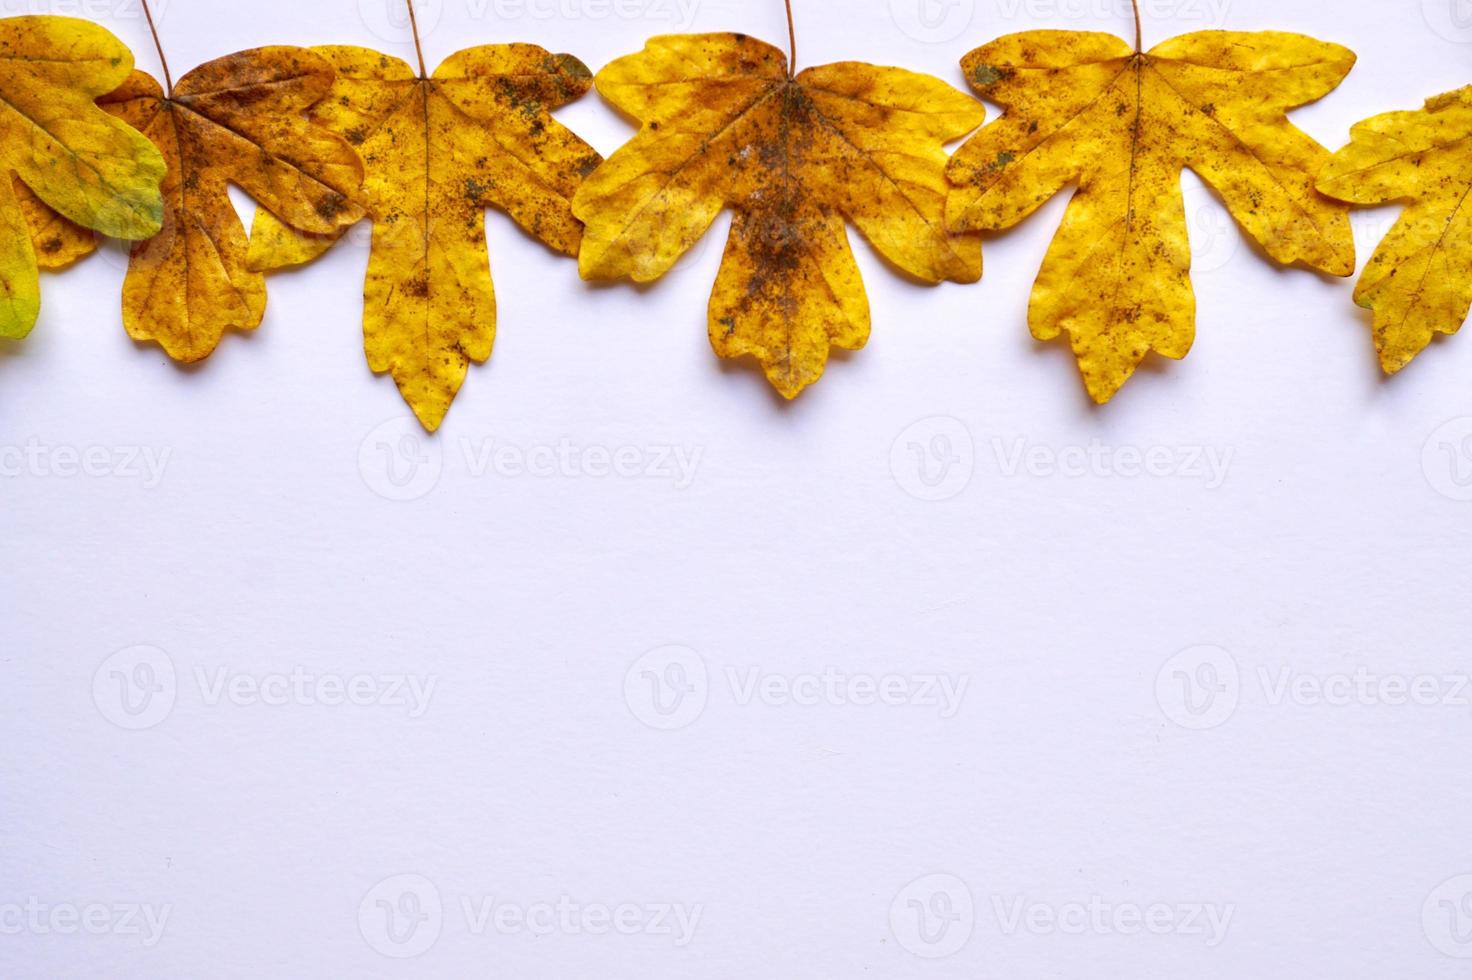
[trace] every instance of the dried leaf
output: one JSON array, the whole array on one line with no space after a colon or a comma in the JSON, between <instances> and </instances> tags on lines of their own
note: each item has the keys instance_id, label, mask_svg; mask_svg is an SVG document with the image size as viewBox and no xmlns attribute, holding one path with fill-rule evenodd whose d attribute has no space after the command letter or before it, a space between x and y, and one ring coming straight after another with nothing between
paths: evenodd
<instances>
[{"instance_id":1,"label":"dried leaf","mask_svg":"<svg viewBox=\"0 0 1472 980\"><path fill-rule=\"evenodd\" d=\"M1328 153L1287 121L1286 110L1317 99L1333 89L1354 64L1354 55L1344 48L1295 34L1207 31L1176 37L1143 54L1108 34L1040 31L1008 35L972 52L962 63L974 88L1007 111L958 151L948 171L955 188L947 210L953 228L992 231L1016 225L1069 183L1078 184L1032 291L1029 317L1032 334L1045 341L1067 331L1090 395L1101 404L1111 399L1151 349L1171 358L1184 358L1193 341L1195 301L1189 278L1190 256L1179 175L1188 166L1216 190L1239 225L1278 263L1299 261L1331 275L1352 275L1355 257L1346 208L1319 195L1312 184Z\"/></svg>"},{"instance_id":2,"label":"dried leaf","mask_svg":"<svg viewBox=\"0 0 1472 980\"><path fill-rule=\"evenodd\" d=\"M470 362L485 362L495 337L496 307L484 229L485 208L502 209L527 231L561 253L576 255L582 231L569 203L579 183L601 160L596 151L553 118L549 111L581 97L591 84L591 74L577 59L527 44L479 46L453 55L424 81L405 62L357 46L315 49L338 69L331 96L313 110L313 117L359 146L368 171L362 196L374 226L363 315L366 357L373 371L391 373L407 403L430 432L438 428L463 382ZM315 258L336 239L296 235L266 212L257 213L249 255L254 268L279 268Z\"/></svg>"},{"instance_id":3,"label":"dried leaf","mask_svg":"<svg viewBox=\"0 0 1472 980\"><path fill-rule=\"evenodd\" d=\"M66 17L26 16L0 20L0 166L13 179L0 179L0 337L22 338L33 328L41 304L37 267L56 268L86 253L80 226L131 241L157 233L163 216L159 188L165 165L157 150L141 135L97 108L93 100L117 87L132 70L132 55L115 36L97 25Z\"/></svg>"},{"instance_id":4,"label":"dried leaf","mask_svg":"<svg viewBox=\"0 0 1472 980\"><path fill-rule=\"evenodd\" d=\"M781 394L791 399L822 376L831 346L859 350L870 335L869 306L845 231L846 216L891 263L925 283L977 281L981 273L980 238L944 229L946 142L974 130L985 114L979 103L935 78L893 68L847 62L809 69L790 80L782 51L742 34L657 36L640 53L617 60L597 74L597 88L610 102L643 123L641 131L589 178L577 195L574 210L587 224L579 268L587 279L657 280L701 238L724 206L736 212L708 313L711 342L721 357L755 356Z\"/></svg>"},{"instance_id":5,"label":"dried leaf","mask_svg":"<svg viewBox=\"0 0 1472 980\"><path fill-rule=\"evenodd\" d=\"M1421 110L1386 113L1354 125L1350 143L1336 154L1320 175L1318 186L1322 192L1343 201L1368 205L1407 200L1408 207L1374 252L1358 282L1354 297L1358 304L1373 311L1373 336L1384 372L1396 373L1422 351L1437 333L1454 334L1466 318L1472 302L1472 211L1467 205L1472 186L1472 86L1430 98Z\"/></svg>"},{"instance_id":6,"label":"dried leaf","mask_svg":"<svg viewBox=\"0 0 1472 980\"><path fill-rule=\"evenodd\" d=\"M236 53L202 65L181 78L169 98L153 77L136 70L122 87L98 102L108 111L139 129L161 149L169 167L163 189L166 206L162 233L133 247L123 291L123 324L134 340L158 342L171 357L184 362L200 361L214 351L226 329L255 329L264 314L266 295L263 276L247 267L247 237L227 193L233 183L286 223L307 232L327 233L354 223L364 212L353 200L362 182L363 166L346 140L310 122L303 112L327 93L334 78L328 62L304 48L273 46Z\"/></svg>"}]
</instances>

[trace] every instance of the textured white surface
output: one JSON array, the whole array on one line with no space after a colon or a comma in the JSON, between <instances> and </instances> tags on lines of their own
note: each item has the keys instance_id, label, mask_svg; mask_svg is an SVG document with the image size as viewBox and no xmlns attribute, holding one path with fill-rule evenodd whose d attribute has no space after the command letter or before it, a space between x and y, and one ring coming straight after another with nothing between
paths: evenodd
<instances>
[{"instance_id":1,"label":"textured white surface","mask_svg":"<svg viewBox=\"0 0 1472 980\"><path fill-rule=\"evenodd\" d=\"M416 437L392 384L366 370L358 332L365 235L301 272L273 277L266 323L187 372L121 331L117 251L45 280L44 317L29 342L0 349L0 624L0 973L8 977L251 976L1357 978L1466 976L1472 936L1472 801L1468 554L1472 539L1472 337L1437 344L1392 384L1380 379L1350 284L1268 265L1191 176L1199 340L1186 362L1155 362L1105 411L1089 407L1066 348L1032 342L1024 325L1027 291L1064 205L1058 198L1014 233L988 241L983 283L926 290L899 280L856 242L874 310L874 340L793 405L780 404L755 369L718 363L703 318L726 224L654 288L594 287L498 214L488 220L501 317L495 358L472 374L438 441ZM1361 62L1340 90L1294 119L1333 148L1354 121L1472 81L1472 35L1451 1L1145 0L1147 39L1210 26L1301 31L1352 46ZM1102 0L939 0L926 27L912 0L797 0L804 64L855 58L931 71L959 84L961 54L1003 32L1043 26L1129 32L1124 8ZM430 60L475 43L521 39L576 53L594 68L668 30L738 29L778 42L786 31L776 0L446 0L425 7ZM359 43L410 56L380 0L172 0L160 21L175 70L263 43ZM135 0L6 6L95 16L156 67ZM608 153L630 128L593 95L559 115ZM1357 215L1362 262L1395 210ZM55 473L90 450L94 476Z\"/></svg>"}]
</instances>

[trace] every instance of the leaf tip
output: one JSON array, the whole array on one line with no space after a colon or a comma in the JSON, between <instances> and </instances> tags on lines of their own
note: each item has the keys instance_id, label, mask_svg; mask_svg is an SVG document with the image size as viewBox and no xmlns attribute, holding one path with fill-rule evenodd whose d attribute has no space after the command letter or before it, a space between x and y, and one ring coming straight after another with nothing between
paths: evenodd
<instances>
[{"instance_id":1,"label":"leaf tip","mask_svg":"<svg viewBox=\"0 0 1472 980\"><path fill-rule=\"evenodd\" d=\"M7 301L0 304L0 339L15 341L23 340L32 332L39 315L39 299L12 297Z\"/></svg>"},{"instance_id":2,"label":"leaf tip","mask_svg":"<svg viewBox=\"0 0 1472 980\"><path fill-rule=\"evenodd\" d=\"M433 435L439 430L448 412L450 404L438 401L428 402L421 400L409 400L406 396L406 401L416 418L427 433Z\"/></svg>"}]
</instances>

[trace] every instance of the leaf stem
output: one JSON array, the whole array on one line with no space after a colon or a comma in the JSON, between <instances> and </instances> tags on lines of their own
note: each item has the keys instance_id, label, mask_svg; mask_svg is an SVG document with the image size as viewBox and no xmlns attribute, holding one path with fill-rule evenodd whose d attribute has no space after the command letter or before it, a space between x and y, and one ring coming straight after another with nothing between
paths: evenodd
<instances>
[{"instance_id":1,"label":"leaf stem","mask_svg":"<svg viewBox=\"0 0 1472 980\"><path fill-rule=\"evenodd\" d=\"M789 36L789 58L788 71L789 79L795 78L797 57L797 47L792 4L792 0L785 0L787 21Z\"/></svg>"},{"instance_id":2,"label":"leaf stem","mask_svg":"<svg viewBox=\"0 0 1472 980\"><path fill-rule=\"evenodd\" d=\"M413 0L406 0L417 58L420 78L423 79L427 78L427 74L415 9Z\"/></svg>"},{"instance_id":3,"label":"leaf stem","mask_svg":"<svg viewBox=\"0 0 1472 980\"><path fill-rule=\"evenodd\" d=\"M1133 9L1135 33L1135 53L1139 54L1143 52L1141 14L1139 4L1139 0L1131 0Z\"/></svg>"},{"instance_id":4,"label":"leaf stem","mask_svg":"<svg viewBox=\"0 0 1472 980\"><path fill-rule=\"evenodd\" d=\"M142 4L146 18L155 46L166 82L166 97L172 99L174 86L169 66L161 44L160 38L148 0L143 0Z\"/></svg>"}]
</instances>

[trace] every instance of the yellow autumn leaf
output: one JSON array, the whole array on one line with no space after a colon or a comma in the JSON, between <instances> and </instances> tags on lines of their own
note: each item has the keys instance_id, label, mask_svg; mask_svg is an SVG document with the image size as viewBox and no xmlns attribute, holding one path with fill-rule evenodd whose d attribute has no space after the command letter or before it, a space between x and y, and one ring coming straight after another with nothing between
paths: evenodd
<instances>
[{"instance_id":1,"label":"yellow autumn leaf","mask_svg":"<svg viewBox=\"0 0 1472 980\"><path fill-rule=\"evenodd\" d=\"M1206 31L1176 37L1141 55L1114 35L1039 30L1003 37L970 53L962 64L974 89L1007 110L958 151L948 170L954 188L947 210L952 228L995 231L1016 225L1069 183L1078 184L1033 288L1028 319L1034 336L1045 341L1067 332L1091 397L1107 403L1151 350L1172 358L1185 357L1194 339L1195 302L1180 174L1188 166L1216 191L1241 228L1280 264L1298 262L1336 276L1352 275L1355 257L1346 208L1319 195L1313 181L1329 153L1288 121L1286 110L1318 99L1333 89L1355 63L1352 51L1290 33Z\"/></svg>"},{"instance_id":2,"label":"yellow autumn leaf","mask_svg":"<svg viewBox=\"0 0 1472 980\"><path fill-rule=\"evenodd\" d=\"M170 95L148 74L136 70L118 90L98 101L104 109L142 131L163 153L169 168L163 187L165 206L163 229L157 236L133 246L123 290L123 325L134 340L158 342L171 357L184 362L200 361L214 351L227 329L253 330L263 317L267 297L262 274L247 267L247 237L227 193L233 183L291 227L325 234L354 223L364 212L354 200L363 179L363 166L348 141L311 122L303 112L327 93L334 79L332 66L303 47L273 46L240 52L204 64L181 78Z\"/></svg>"},{"instance_id":3,"label":"yellow autumn leaf","mask_svg":"<svg viewBox=\"0 0 1472 980\"><path fill-rule=\"evenodd\" d=\"M1422 351L1437 333L1452 334L1460 328L1472 304L1472 211L1467 205L1472 186L1472 86L1429 98L1421 110L1386 113L1360 122L1351 130L1351 142L1335 154L1318 179L1319 190L1337 199L1366 206L1404 200L1409 206L1375 250L1360 278L1354 296L1357 303L1373 312L1373 338L1384 372L1396 373Z\"/></svg>"},{"instance_id":4,"label":"yellow autumn leaf","mask_svg":"<svg viewBox=\"0 0 1472 980\"><path fill-rule=\"evenodd\" d=\"M982 274L979 236L947 232L944 225L946 144L980 125L985 109L969 96L932 77L894 68L847 62L812 68L789 78L786 55L766 43L738 34L656 36L640 53L619 59L598 73L595 85L610 102L642 123L641 131L590 177L577 194L573 210L586 224L579 271L588 279L656 280L701 238L724 207L734 210L731 231L707 313L711 341L719 356L755 356L778 391L791 399L822 376L831 347L860 349L871 331L869 305L847 236L845 217L892 263L922 282L974 282Z\"/></svg>"},{"instance_id":5,"label":"yellow autumn leaf","mask_svg":"<svg viewBox=\"0 0 1472 980\"><path fill-rule=\"evenodd\" d=\"M135 240L149 237L160 229L163 211L159 187L164 174L164 160L146 138L96 107L94 100L120 85L132 69L132 55L118 39L101 27L82 20L50 16L24 16L0 20L0 172L10 177L0 179L0 337L22 338L33 328L40 306L38 267L56 268L86 252L79 226L113 237ZM44 252L45 244L55 241L53 251Z\"/></svg>"},{"instance_id":6,"label":"yellow autumn leaf","mask_svg":"<svg viewBox=\"0 0 1472 980\"><path fill-rule=\"evenodd\" d=\"M484 228L485 208L497 207L545 244L566 255L576 255L582 231L570 205L578 183L602 160L595 150L550 116L550 111L583 95L591 84L591 74L577 59L525 44L479 46L452 55L426 80L402 61L357 46L315 49L337 68L337 80L328 98L313 109L313 117L357 145L368 171L362 194L373 228L363 312L365 351L372 371L391 374L406 401L429 431L437 430L466 377L469 363L488 359L495 335L496 306ZM251 236L250 259L254 268L273 269L305 262L324 252L337 238L296 234L270 213L258 211Z\"/></svg>"},{"instance_id":7,"label":"yellow autumn leaf","mask_svg":"<svg viewBox=\"0 0 1472 980\"><path fill-rule=\"evenodd\" d=\"M36 261L40 269L51 271L61 269L94 252L98 244L98 234L62 216L43 202L17 177L12 183L17 202L24 216Z\"/></svg>"}]
</instances>

